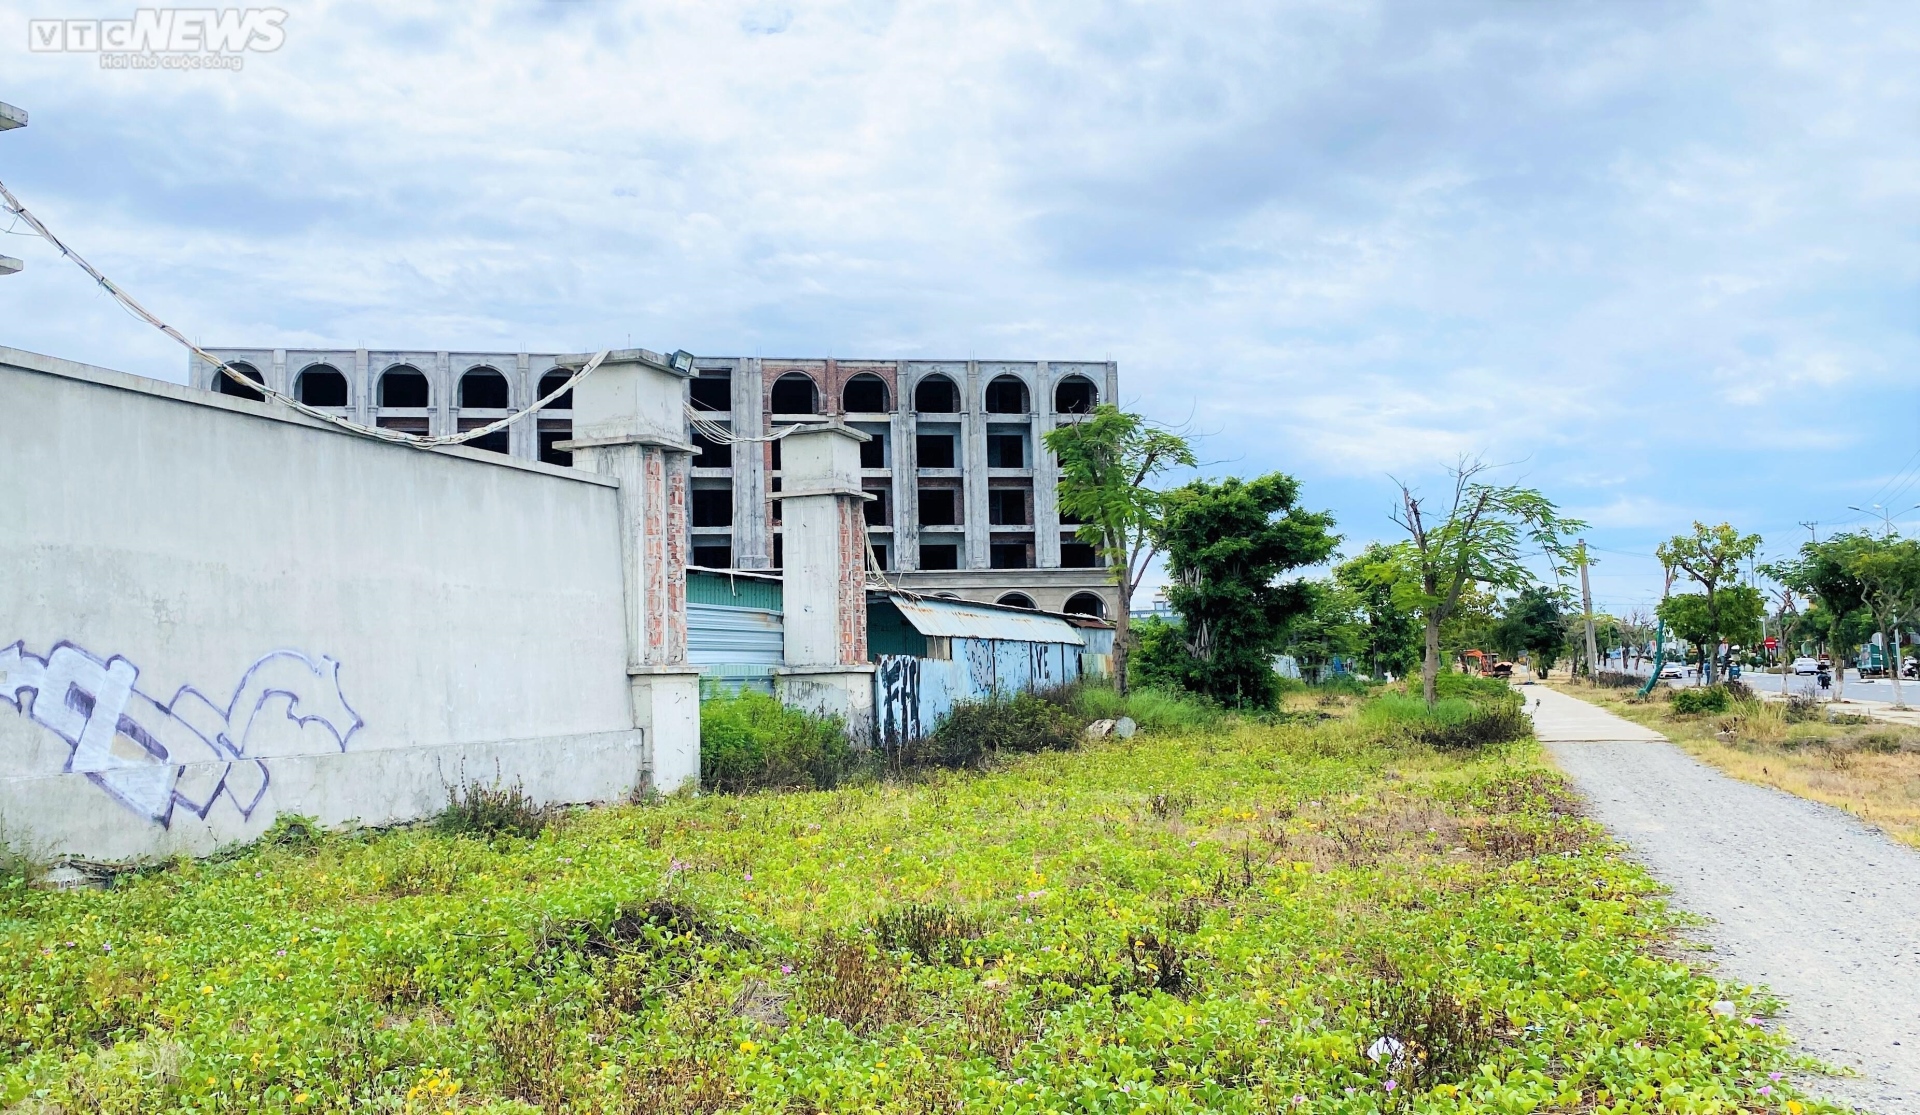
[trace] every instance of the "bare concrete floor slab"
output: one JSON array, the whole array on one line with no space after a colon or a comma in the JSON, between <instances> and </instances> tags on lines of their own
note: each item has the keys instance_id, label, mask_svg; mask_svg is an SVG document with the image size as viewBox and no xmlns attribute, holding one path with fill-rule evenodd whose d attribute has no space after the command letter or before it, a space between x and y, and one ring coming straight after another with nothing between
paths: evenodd
<instances>
[{"instance_id":1,"label":"bare concrete floor slab","mask_svg":"<svg viewBox=\"0 0 1920 1115\"><path fill-rule=\"evenodd\" d=\"M1584 702L1538 685L1521 689L1547 750L1590 803L1593 815L1672 891L1675 905L1713 922L1692 936L1709 946L1722 979L1769 987L1788 1004L1780 1022L1808 1052L1830 1063L1851 1066L1860 1077L1815 1080L1811 1087L1877 1115L1920 1115L1920 855L1839 810L1727 777L1700 763L1657 734Z\"/></svg>"}]
</instances>

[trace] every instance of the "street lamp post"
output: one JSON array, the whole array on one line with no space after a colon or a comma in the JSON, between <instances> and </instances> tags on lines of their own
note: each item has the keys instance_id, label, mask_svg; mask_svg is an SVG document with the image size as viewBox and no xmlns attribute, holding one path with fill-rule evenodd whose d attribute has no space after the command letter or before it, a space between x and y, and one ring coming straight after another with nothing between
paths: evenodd
<instances>
[{"instance_id":1,"label":"street lamp post","mask_svg":"<svg viewBox=\"0 0 1920 1115\"><path fill-rule=\"evenodd\" d=\"M8 131L26 126L28 122L28 115L26 111L0 101L0 132ZM13 274L19 272L24 266L22 261L16 258L0 254L0 275Z\"/></svg>"}]
</instances>

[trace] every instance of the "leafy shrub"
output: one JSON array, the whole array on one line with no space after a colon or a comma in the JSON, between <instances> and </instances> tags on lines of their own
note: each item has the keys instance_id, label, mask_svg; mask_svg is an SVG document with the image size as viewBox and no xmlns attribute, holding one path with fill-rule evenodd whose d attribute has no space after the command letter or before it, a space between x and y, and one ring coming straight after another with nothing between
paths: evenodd
<instances>
[{"instance_id":1,"label":"leafy shrub","mask_svg":"<svg viewBox=\"0 0 1920 1115\"><path fill-rule=\"evenodd\" d=\"M1444 672L1436 676L1436 696L1440 698L1463 698L1481 703L1496 704L1519 703L1521 699L1516 690L1505 680L1464 673Z\"/></svg>"},{"instance_id":2,"label":"leafy shrub","mask_svg":"<svg viewBox=\"0 0 1920 1115\"><path fill-rule=\"evenodd\" d=\"M1362 724L1443 750L1460 751L1522 739L1532 732L1532 720L1521 710L1520 697L1502 683L1497 695L1486 686L1455 686L1456 691L1465 691L1474 695L1443 697L1429 710L1421 698L1406 694L1388 693L1375 697L1361 707L1358 719ZM1491 680L1455 675L1473 683Z\"/></svg>"},{"instance_id":3,"label":"leafy shrub","mask_svg":"<svg viewBox=\"0 0 1920 1115\"><path fill-rule=\"evenodd\" d=\"M913 763L957 768L980 767L1002 752L1019 753L1073 749L1082 739L1083 727L1077 718L1058 705L1032 692L1021 692L1009 698L995 697L983 701L959 703L940 721L930 739L919 743L910 759Z\"/></svg>"},{"instance_id":4,"label":"leafy shrub","mask_svg":"<svg viewBox=\"0 0 1920 1115\"><path fill-rule=\"evenodd\" d=\"M701 704L701 774L703 787L713 791L735 793L772 789L831 789L838 785L854 766L854 756L844 725L838 718L814 716L786 706L770 695L744 691L734 696L715 695Z\"/></svg>"},{"instance_id":5,"label":"leafy shrub","mask_svg":"<svg viewBox=\"0 0 1920 1115\"><path fill-rule=\"evenodd\" d=\"M1646 683L1646 677L1619 671L1598 671L1594 676L1595 684L1601 687L1628 689L1638 689Z\"/></svg>"},{"instance_id":6,"label":"leafy shrub","mask_svg":"<svg viewBox=\"0 0 1920 1115\"><path fill-rule=\"evenodd\" d=\"M1533 724L1529 716L1513 705L1478 706L1466 717L1455 721L1423 723L1415 729L1415 739L1442 751L1462 751L1524 739L1533 732Z\"/></svg>"},{"instance_id":7,"label":"leafy shrub","mask_svg":"<svg viewBox=\"0 0 1920 1115\"><path fill-rule=\"evenodd\" d=\"M1040 696L1064 708L1084 722L1131 717L1142 730L1164 734L1186 734L1216 729L1227 719L1227 712L1205 697L1175 689L1156 686L1136 686L1125 697L1119 694L1108 679L1084 678L1072 684L1041 692Z\"/></svg>"},{"instance_id":8,"label":"leafy shrub","mask_svg":"<svg viewBox=\"0 0 1920 1115\"><path fill-rule=\"evenodd\" d=\"M1364 1053L1411 1095L1423 1094L1436 1085L1463 1081L1499 1049L1492 1016L1476 1001L1460 999L1445 989L1408 981L1388 962L1371 981L1364 998L1379 1036Z\"/></svg>"},{"instance_id":9,"label":"leafy shrub","mask_svg":"<svg viewBox=\"0 0 1920 1115\"><path fill-rule=\"evenodd\" d=\"M800 984L802 1003L812 1013L835 1019L857 1032L869 1031L905 1014L906 980L899 965L858 937L841 937L830 930L822 934L804 964Z\"/></svg>"},{"instance_id":10,"label":"leafy shrub","mask_svg":"<svg viewBox=\"0 0 1920 1115\"><path fill-rule=\"evenodd\" d=\"M1709 687L1680 689L1675 690L1671 698L1672 711L1677 715L1723 714L1729 711L1733 700L1729 690L1723 684Z\"/></svg>"},{"instance_id":11,"label":"leafy shrub","mask_svg":"<svg viewBox=\"0 0 1920 1115\"><path fill-rule=\"evenodd\" d=\"M505 836L531 838L539 835L551 821L551 809L536 803L526 792L522 782L488 784L464 780L459 784L449 787L449 803L434 820L433 825L441 833L482 837Z\"/></svg>"},{"instance_id":12,"label":"leafy shrub","mask_svg":"<svg viewBox=\"0 0 1920 1115\"><path fill-rule=\"evenodd\" d=\"M908 952L924 964L958 964L964 959L967 943L981 936L981 927L977 920L941 904L909 904L889 909L876 916L873 922L874 935L881 947L890 950Z\"/></svg>"}]
</instances>

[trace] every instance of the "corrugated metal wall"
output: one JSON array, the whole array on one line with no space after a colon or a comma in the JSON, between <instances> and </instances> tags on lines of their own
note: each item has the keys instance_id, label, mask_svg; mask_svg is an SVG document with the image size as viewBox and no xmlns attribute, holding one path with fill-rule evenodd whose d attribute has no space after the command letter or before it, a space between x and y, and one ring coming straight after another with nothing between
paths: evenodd
<instances>
[{"instance_id":1,"label":"corrugated metal wall","mask_svg":"<svg viewBox=\"0 0 1920 1115\"><path fill-rule=\"evenodd\" d=\"M938 660L905 655L881 655L876 657L875 690L876 728L884 745L925 737L957 703L1069 683L1080 676L1082 647L1066 644L954 638L952 660Z\"/></svg>"},{"instance_id":2,"label":"corrugated metal wall","mask_svg":"<svg viewBox=\"0 0 1920 1115\"><path fill-rule=\"evenodd\" d=\"M773 693L773 670L784 662L783 616L779 611L690 602L688 606L688 662L703 667L701 683L703 693L751 688L766 693Z\"/></svg>"}]
</instances>

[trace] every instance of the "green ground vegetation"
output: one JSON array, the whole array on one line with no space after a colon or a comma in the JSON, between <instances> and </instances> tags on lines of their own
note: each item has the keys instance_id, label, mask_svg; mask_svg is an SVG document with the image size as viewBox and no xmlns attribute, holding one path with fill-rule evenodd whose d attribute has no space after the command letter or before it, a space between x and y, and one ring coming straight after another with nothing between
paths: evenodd
<instances>
[{"instance_id":1,"label":"green ground vegetation","mask_svg":"<svg viewBox=\"0 0 1920 1115\"><path fill-rule=\"evenodd\" d=\"M290 823L253 848L120 876L111 889L51 892L0 882L0 1107L23 1112L935 1112L1790 1112L1821 1110L1793 1089L1783 1040L1752 1017L1770 1007L1673 957L1673 921L1650 878L1604 842L1529 740L1440 751L1407 725L1506 706L1471 687L1442 694L1435 714L1331 692L1292 694L1278 713L1004 758L984 772L931 770L817 791L700 796L534 817L509 793L467 802L457 825L331 835Z\"/></svg>"}]
</instances>

